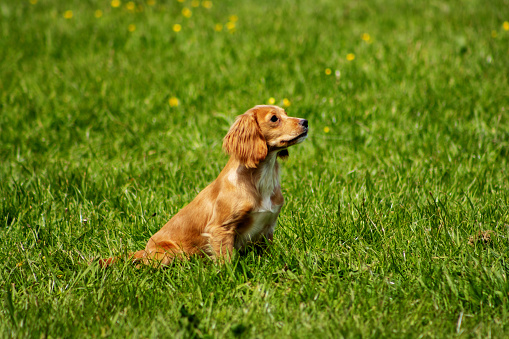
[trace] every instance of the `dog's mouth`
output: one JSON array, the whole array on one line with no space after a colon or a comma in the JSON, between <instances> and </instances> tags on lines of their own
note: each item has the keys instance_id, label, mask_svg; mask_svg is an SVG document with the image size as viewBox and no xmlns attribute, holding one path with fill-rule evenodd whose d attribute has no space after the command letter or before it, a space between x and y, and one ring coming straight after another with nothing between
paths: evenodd
<instances>
[{"instance_id":1,"label":"dog's mouth","mask_svg":"<svg viewBox=\"0 0 509 339\"><path fill-rule=\"evenodd\" d=\"M269 148L270 151L279 150L285 149L296 144L303 142L307 137L308 133L308 129L306 127L303 132L295 137L291 139L286 139L280 140L273 144L268 144Z\"/></svg>"},{"instance_id":2,"label":"dog's mouth","mask_svg":"<svg viewBox=\"0 0 509 339\"><path fill-rule=\"evenodd\" d=\"M307 128L305 131L296 137L292 139L285 141L286 144L291 145L299 143L305 140L307 136L308 132Z\"/></svg>"}]
</instances>

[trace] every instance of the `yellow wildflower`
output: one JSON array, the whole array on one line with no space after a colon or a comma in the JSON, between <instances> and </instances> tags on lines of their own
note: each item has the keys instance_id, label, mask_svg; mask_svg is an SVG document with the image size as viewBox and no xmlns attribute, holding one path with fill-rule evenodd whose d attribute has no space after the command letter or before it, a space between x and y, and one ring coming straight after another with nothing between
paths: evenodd
<instances>
[{"instance_id":1,"label":"yellow wildflower","mask_svg":"<svg viewBox=\"0 0 509 339\"><path fill-rule=\"evenodd\" d=\"M119 0L112 0L111 2L111 6L115 8L119 7L121 5L121 1Z\"/></svg>"},{"instance_id":2,"label":"yellow wildflower","mask_svg":"<svg viewBox=\"0 0 509 339\"><path fill-rule=\"evenodd\" d=\"M128 27L128 31L130 32L134 32L136 30L136 26L134 24L130 24Z\"/></svg>"},{"instance_id":3,"label":"yellow wildflower","mask_svg":"<svg viewBox=\"0 0 509 339\"><path fill-rule=\"evenodd\" d=\"M268 104L273 105L275 102L275 98L271 97L268 99Z\"/></svg>"},{"instance_id":4,"label":"yellow wildflower","mask_svg":"<svg viewBox=\"0 0 509 339\"><path fill-rule=\"evenodd\" d=\"M192 0L191 5L193 7L199 7L200 3L198 0Z\"/></svg>"},{"instance_id":5,"label":"yellow wildflower","mask_svg":"<svg viewBox=\"0 0 509 339\"><path fill-rule=\"evenodd\" d=\"M509 23L508 21L504 21L503 25L502 26L504 30L509 31Z\"/></svg>"},{"instance_id":6,"label":"yellow wildflower","mask_svg":"<svg viewBox=\"0 0 509 339\"><path fill-rule=\"evenodd\" d=\"M30 2L29 0L30 4L34 5L37 4L38 0L30 0Z\"/></svg>"},{"instance_id":7,"label":"yellow wildflower","mask_svg":"<svg viewBox=\"0 0 509 339\"><path fill-rule=\"evenodd\" d=\"M189 18L192 16L192 13L190 9L186 7L185 6L182 10L182 13L184 17Z\"/></svg>"},{"instance_id":8,"label":"yellow wildflower","mask_svg":"<svg viewBox=\"0 0 509 339\"><path fill-rule=\"evenodd\" d=\"M284 98L283 101L283 105L284 107L288 107L292 104L291 103L287 98Z\"/></svg>"},{"instance_id":9,"label":"yellow wildflower","mask_svg":"<svg viewBox=\"0 0 509 339\"><path fill-rule=\"evenodd\" d=\"M235 22L230 21L230 22L227 23L226 26L228 30L232 32L233 31L235 30L235 26L236 26Z\"/></svg>"},{"instance_id":10,"label":"yellow wildflower","mask_svg":"<svg viewBox=\"0 0 509 339\"><path fill-rule=\"evenodd\" d=\"M367 33L363 33L361 37L362 40L366 42L371 42L371 38L369 34Z\"/></svg>"},{"instance_id":11,"label":"yellow wildflower","mask_svg":"<svg viewBox=\"0 0 509 339\"><path fill-rule=\"evenodd\" d=\"M212 5L212 1L203 1L202 4L203 7L209 9L211 8L213 4Z\"/></svg>"},{"instance_id":12,"label":"yellow wildflower","mask_svg":"<svg viewBox=\"0 0 509 339\"><path fill-rule=\"evenodd\" d=\"M232 15L229 17L229 21L234 22L238 21L238 16L236 15Z\"/></svg>"},{"instance_id":13,"label":"yellow wildflower","mask_svg":"<svg viewBox=\"0 0 509 339\"><path fill-rule=\"evenodd\" d=\"M496 31L494 30L492 30L491 34L492 38L496 38L498 35Z\"/></svg>"},{"instance_id":14,"label":"yellow wildflower","mask_svg":"<svg viewBox=\"0 0 509 339\"><path fill-rule=\"evenodd\" d=\"M16 264L16 267L21 267L23 264L23 262L20 262Z\"/></svg>"},{"instance_id":15,"label":"yellow wildflower","mask_svg":"<svg viewBox=\"0 0 509 339\"><path fill-rule=\"evenodd\" d=\"M323 130L324 132L325 133L329 133L330 131L330 129L327 125L326 128L325 126Z\"/></svg>"},{"instance_id":16,"label":"yellow wildflower","mask_svg":"<svg viewBox=\"0 0 509 339\"><path fill-rule=\"evenodd\" d=\"M156 2L155 0L148 0L147 3L147 5L152 6L154 6Z\"/></svg>"},{"instance_id":17,"label":"yellow wildflower","mask_svg":"<svg viewBox=\"0 0 509 339\"><path fill-rule=\"evenodd\" d=\"M68 10L66 11L65 11L63 16L64 16L65 19L71 19L73 17L73 13L72 10Z\"/></svg>"},{"instance_id":18,"label":"yellow wildflower","mask_svg":"<svg viewBox=\"0 0 509 339\"><path fill-rule=\"evenodd\" d=\"M182 27L181 26L180 24L174 24L173 27L173 31L176 32L180 32Z\"/></svg>"},{"instance_id":19,"label":"yellow wildflower","mask_svg":"<svg viewBox=\"0 0 509 339\"><path fill-rule=\"evenodd\" d=\"M353 61L355 59L355 55L353 53L349 53L348 55L347 53L346 59L349 61Z\"/></svg>"},{"instance_id":20,"label":"yellow wildflower","mask_svg":"<svg viewBox=\"0 0 509 339\"><path fill-rule=\"evenodd\" d=\"M169 99L169 103L170 107L177 107L179 105L179 101L176 97L172 97Z\"/></svg>"},{"instance_id":21,"label":"yellow wildflower","mask_svg":"<svg viewBox=\"0 0 509 339\"><path fill-rule=\"evenodd\" d=\"M102 10L98 10L100 9L96 10L94 13L94 16L97 18L99 18L103 16L103 14Z\"/></svg>"},{"instance_id":22,"label":"yellow wildflower","mask_svg":"<svg viewBox=\"0 0 509 339\"><path fill-rule=\"evenodd\" d=\"M219 23L214 26L214 30L218 32L222 31L223 27L223 25Z\"/></svg>"},{"instance_id":23,"label":"yellow wildflower","mask_svg":"<svg viewBox=\"0 0 509 339\"><path fill-rule=\"evenodd\" d=\"M327 75L330 75L332 72L330 68L326 68L325 70L325 74Z\"/></svg>"},{"instance_id":24,"label":"yellow wildflower","mask_svg":"<svg viewBox=\"0 0 509 339\"><path fill-rule=\"evenodd\" d=\"M135 7L135 3L131 1L129 1L126 5L127 10L132 11L134 11L136 6Z\"/></svg>"}]
</instances>

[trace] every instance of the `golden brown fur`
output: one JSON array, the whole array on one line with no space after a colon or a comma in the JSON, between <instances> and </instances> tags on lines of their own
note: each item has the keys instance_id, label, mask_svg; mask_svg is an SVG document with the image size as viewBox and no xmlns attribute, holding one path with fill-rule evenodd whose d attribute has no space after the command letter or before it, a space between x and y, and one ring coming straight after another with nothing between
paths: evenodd
<instances>
[{"instance_id":1,"label":"golden brown fur","mask_svg":"<svg viewBox=\"0 0 509 339\"><path fill-rule=\"evenodd\" d=\"M277 157L288 157L287 148L305 140L308 131L307 120L289 117L282 108L275 106L256 106L238 117L225 137L223 143L223 148L230 156L229 161L216 179L202 191L198 195L194 200L182 209L155 234L149 240L145 248L131 255L134 261L146 264L168 265L176 256L187 257L194 254L230 258L234 249L243 250L248 244L264 244L272 241L274 230L281 207L284 202L280 187ZM101 266L107 266L114 262L114 258L101 260Z\"/></svg>"}]
</instances>

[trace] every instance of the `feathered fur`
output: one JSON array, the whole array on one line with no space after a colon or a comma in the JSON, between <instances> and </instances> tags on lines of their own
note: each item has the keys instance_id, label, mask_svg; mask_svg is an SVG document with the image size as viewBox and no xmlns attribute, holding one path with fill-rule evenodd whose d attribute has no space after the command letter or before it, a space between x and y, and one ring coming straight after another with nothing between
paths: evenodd
<instances>
[{"instance_id":1,"label":"feathered fur","mask_svg":"<svg viewBox=\"0 0 509 339\"><path fill-rule=\"evenodd\" d=\"M308 130L307 120L288 117L282 108L275 106L256 106L238 117L223 140L223 148L230 157L229 161L216 179L202 191L198 195L194 200L182 209L155 234L149 240L145 249L129 255L133 261L151 265L167 265L176 257L187 257L191 255L205 255L214 258L221 257L230 258L234 248L242 252L250 244L258 244L264 246L272 241L277 219L284 201L280 185L278 158L284 158L288 156L287 148L305 140ZM109 258L100 261L102 266L108 266L115 262L116 258Z\"/></svg>"}]
</instances>

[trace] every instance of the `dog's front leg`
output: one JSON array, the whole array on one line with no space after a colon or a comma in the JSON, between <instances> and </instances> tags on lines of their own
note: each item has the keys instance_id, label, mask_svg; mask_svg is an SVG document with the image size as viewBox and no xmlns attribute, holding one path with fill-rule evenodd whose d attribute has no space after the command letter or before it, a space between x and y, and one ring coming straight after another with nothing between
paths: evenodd
<instances>
[{"instance_id":1,"label":"dog's front leg","mask_svg":"<svg viewBox=\"0 0 509 339\"><path fill-rule=\"evenodd\" d=\"M233 253L234 243L235 237L235 233L233 229L225 227L221 225L222 226L211 226L207 227L208 229L209 242L212 254L210 253L214 259L221 258L227 261L231 260Z\"/></svg>"}]
</instances>

